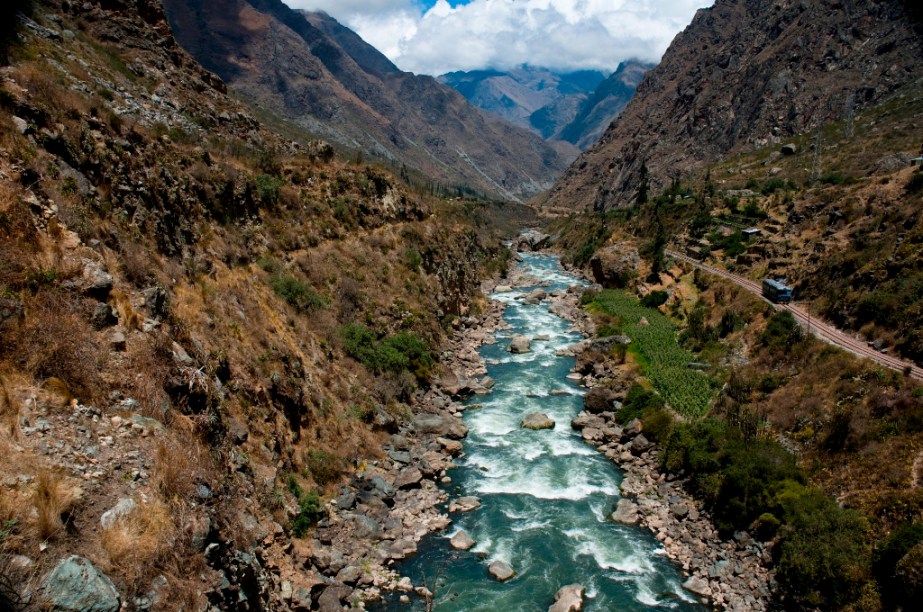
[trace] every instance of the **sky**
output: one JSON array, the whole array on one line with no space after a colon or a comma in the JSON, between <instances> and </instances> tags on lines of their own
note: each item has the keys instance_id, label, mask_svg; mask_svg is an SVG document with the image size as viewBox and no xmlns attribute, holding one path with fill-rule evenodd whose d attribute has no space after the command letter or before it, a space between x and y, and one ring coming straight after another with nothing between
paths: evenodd
<instances>
[{"instance_id":1,"label":"sky","mask_svg":"<svg viewBox=\"0 0 923 612\"><path fill-rule=\"evenodd\" d=\"M324 11L355 31L403 70L435 76L456 70L497 69L504 70L525 64L561 71L595 69L610 73L623 60L633 58L657 63L674 36L688 25L697 9L711 5L712 0L283 0L292 8Z\"/></svg>"}]
</instances>

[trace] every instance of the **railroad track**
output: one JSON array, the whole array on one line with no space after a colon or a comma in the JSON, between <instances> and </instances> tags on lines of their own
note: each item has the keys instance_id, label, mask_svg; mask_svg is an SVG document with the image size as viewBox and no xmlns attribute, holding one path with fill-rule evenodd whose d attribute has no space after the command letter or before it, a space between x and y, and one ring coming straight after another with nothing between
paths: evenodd
<instances>
[{"instance_id":1,"label":"railroad track","mask_svg":"<svg viewBox=\"0 0 923 612\"><path fill-rule=\"evenodd\" d=\"M665 254L715 275L729 280L757 295L771 304L774 308L787 310L813 335L830 344L848 351L860 357L869 359L878 364L893 370L904 372L909 368L910 374L915 379L923 380L923 368L890 355L878 351L859 340L817 318L796 304L775 304L763 297L761 285L746 278L698 261L668 248Z\"/></svg>"}]
</instances>

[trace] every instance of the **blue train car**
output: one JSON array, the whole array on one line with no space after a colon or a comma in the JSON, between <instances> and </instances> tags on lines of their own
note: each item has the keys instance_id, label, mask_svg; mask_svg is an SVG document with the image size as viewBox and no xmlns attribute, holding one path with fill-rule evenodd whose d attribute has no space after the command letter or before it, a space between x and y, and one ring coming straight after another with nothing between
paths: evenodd
<instances>
[{"instance_id":1,"label":"blue train car","mask_svg":"<svg viewBox=\"0 0 923 612\"><path fill-rule=\"evenodd\" d=\"M764 279L762 285L762 295L774 303L787 303L791 302L793 293L791 288L786 285L782 280L768 279Z\"/></svg>"}]
</instances>

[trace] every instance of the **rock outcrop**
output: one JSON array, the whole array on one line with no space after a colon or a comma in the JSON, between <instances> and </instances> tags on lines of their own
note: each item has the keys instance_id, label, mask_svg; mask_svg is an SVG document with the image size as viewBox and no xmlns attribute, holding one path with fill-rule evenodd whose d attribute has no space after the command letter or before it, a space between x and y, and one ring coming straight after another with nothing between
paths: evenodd
<instances>
[{"instance_id":1,"label":"rock outcrop","mask_svg":"<svg viewBox=\"0 0 923 612\"><path fill-rule=\"evenodd\" d=\"M508 349L510 353L519 354L529 353L531 349L531 341L528 337L518 334L513 336L510 342L509 348Z\"/></svg>"},{"instance_id":2,"label":"rock outcrop","mask_svg":"<svg viewBox=\"0 0 923 612\"><path fill-rule=\"evenodd\" d=\"M117 612L120 608L120 598L112 581L87 559L75 554L60 561L48 575L43 583L43 595L51 604L54 609L63 612Z\"/></svg>"},{"instance_id":3,"label":"rock outcrop","mask_svg":"<svg viewBox=\"0 0 923 612\"><path fill-rule=\"evenodd\" d=\"M550 606L548 612L578 612L582 610L585 587L579 584L572 584L560 588L554 595L555 603Z\"/></svg>"},{"instance_id":4,"label":"rock outcrop","mask_svg":"<svg viewBox=\"0 0 923 612\"><path fill-rule=\"evenodd\" d=\"M515 576L515 572L509 564L501 560L494 560L488 567L488 571L491 576L500 582L504 582L509 580Z\"/></svg>"}]
</instances>

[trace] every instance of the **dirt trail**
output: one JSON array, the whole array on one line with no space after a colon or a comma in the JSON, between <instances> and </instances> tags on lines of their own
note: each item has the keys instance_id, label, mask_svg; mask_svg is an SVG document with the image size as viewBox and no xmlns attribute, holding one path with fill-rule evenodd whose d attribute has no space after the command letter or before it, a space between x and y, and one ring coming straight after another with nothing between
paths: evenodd
<instances>
[{"instance_id":1,"label":"dirt trail","mask_svg":"<svg viewBox=\"0 0 923 612\"><path fill-rule=\"evenodd\" d=\"M796 304L772 304L775 308L788 310L808 331L825 342L848 351L860 357L867 358L884 367L903 372L909 367L911 377L923 381L923 368L887 354L878 351L859 340L813 316ZM667 249L664 254L731 281L762 297L761 285L746 278L698 261L680 253Z\"/></svg>"}]
</instances>

